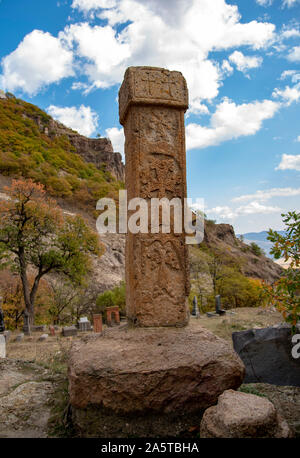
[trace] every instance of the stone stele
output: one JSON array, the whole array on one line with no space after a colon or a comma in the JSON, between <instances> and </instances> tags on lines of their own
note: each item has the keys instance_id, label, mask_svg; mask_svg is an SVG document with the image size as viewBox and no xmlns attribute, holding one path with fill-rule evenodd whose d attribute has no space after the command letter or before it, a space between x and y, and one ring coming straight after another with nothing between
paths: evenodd
<instances>
[{"instance_id":1,"label":"stone stele","mask_svg":"<svg viewBox=\"0 0 300 458\"><path fill-rule=\"evenodd\" d=\"M121 437L126 434L139 435L159 434L161 422L168 426L167 434L172 434L184 425L191 425L191 415L200 411L216 403L219 395L225 390L239 387L244 377L244 365L229 344L193 322L187 326L189 314L187 304L187 296L189 291L188 258L184 235L172 233L128 234L126 244L126 303L128 324L105 330L99 335L94 335L82 342L76 342L71 349L69 363L69 389L73 422L83 436L105 434L107 424L116 425L116 431L109 433ZM142 197L148 200L152 197L184 198L186 194L184 112L189 104L186 83L181 73L150 67L131 67L126 71L124 81L119 93L120 103L120 120L125 129L126 145L126 186L129 198ZM181 416L186 414L186 424Z\"/></svg>"},{"instance_id":2,"label":"stone stele","mask_svg":"<svg viewBox=\"0 0 300 458\"><path fill-rule=\"evenodd\" d=\"M185 79L180 72L150 67L129 67L126 72L123 83L119 92L119 107L120 123L124 126L126 163L125 177L128 201L133 198L140 197L148 201L148 211L150 214L150 199L154 197L159 198L180 198L183 209L186 195L186 163L184 114L188 106L188 92ZM126 236L126 305L127 319L138 326L183 326L187 324L189 316L187 302L189 287L188 253L184 233L175 233L171 221L171 233L163 234L160 228L160 233L132 234L129 230Z\"/></svg>"}]
</instances>

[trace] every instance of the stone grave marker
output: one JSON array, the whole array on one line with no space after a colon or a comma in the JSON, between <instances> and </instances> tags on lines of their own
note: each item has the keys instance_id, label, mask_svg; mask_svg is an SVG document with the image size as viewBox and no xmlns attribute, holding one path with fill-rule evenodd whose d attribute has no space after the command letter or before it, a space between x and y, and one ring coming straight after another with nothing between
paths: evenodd
<instances>
[{"instance_id":1,"label":"stone grave marker","mask_svg":"<svg viewBox=\"0 0 300 458\"><path fill-rule=\"evenodd\" d=\"M21 342L24 338L24 333L20 333L20 334L16 336L15 341L16 342Z\"/></svg>"},{"instance_id":2,"label":"stone grave marker","mask_svg":"<svg viewBox=\"0 0 300 458\"><path fill-rule=\"evenodd\" d=\"M180 72L150 67L129 67L125 73L124 80L119 92L119 107L120 123L124 126L126 163L125 177L128 201L139 196L147 201L150 215L150 198L179 198L183 208L186 195L186 168L184 114L188 106L188 93L185 79ZM188 250L185 240L185 233L174 233L174 224L171 224L171 233L162 233L161 228L159 233L140 233L134 234L129 231L126 235L125 264L126 286L126 305L127 319L135 325L142 326L186 326L189 318L188 302L189 286Z\"/></svg>"},{"instance_id":3,"label":"stone grave marker","mask_svg":"<svg viewBox=\"0 0 300 458\"><path fill-rule=\"evenodd\" d=\"M63 327L62 331L62 335L65 337L76 336L78 331L76 327L73 325L74 326L64 327Z\"/></svg>"},{"instance_id":4,"label":"stone grave marker","mask_svg":"<svg viewBox=\"0 0 300 458\"><path fill-rule=\"evenodd\" d=\"M6 340L4 335L2 334L0 334L0 358L6 358Z\"/></svg>"},{"instance_id":5,"label":"stone grave marker","mask_svg":"<svg viewBox=\"0 0 300 458\"><path fill-rule=\"evenodd\" d=\"M192 316L197 317L199 317L200 314L198 306L197 297L195 296L194 295L193 302Z\"/></svg>"},{"instance_id":6,"label":"stone grave marker","mask_svg":"<svg viewBox=\"0 0 300 458\"><path fill-rule=\"evenodd\" d=\"M78 322L78 327L79 331L83 332L90 331L91 329L91 324L87 317L81 317Z\"/></svg>"},{"instance_id":7,"label":"stone grave marker","mask_svg":"<svg viewBox=\"0 0 300 458\"><path fill-rule=\"evenodd\" d=\"M47 334L42 334L39 338L38 340L40 341L44 341L48 339L47 338L50 336Z\"/></svg>"},{"instance_id":8,"label":"stone grave marker","mask_svg":"<svg viewBox=\"0 0 300 458\"><path fill-rule=\"evenodd\" d=\"M95 333L101 333L102 331L102 315L100 314L94 314L93 317L93 329Z\"/></svg>"}]
</instances>

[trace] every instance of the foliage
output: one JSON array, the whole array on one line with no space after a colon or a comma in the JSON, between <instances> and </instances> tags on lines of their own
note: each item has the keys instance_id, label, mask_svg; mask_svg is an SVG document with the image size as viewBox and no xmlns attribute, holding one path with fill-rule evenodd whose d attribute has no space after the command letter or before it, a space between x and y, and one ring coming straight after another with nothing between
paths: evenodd
<instances>
[{"instance_id":1,"label":"foliage","mask_svg":"<svg viewBox=\"0 0 300 458\"><path fill-rule=\"evenodd\" d=\"M198 299L198 304L202 313L211 310L215 310L215 295L220 294L222 298L222 305L225 308L238 307L252 307L259 306L265 303L266 299L266 295L264 289L260 280L246 277L242 272L242 264L240 260L234 257L228 252L215 249L213 250L206 247L197 248L193 247L191 251L191 293L189 297L190 305L195 294Z\"/></svg>"},{"instance_id":2,"label":"foliage","mask_svg":"<svg viewBox=\"0 0 300 458\"><path fill-rule=\"evenodd\" d=\"M57 135L51 131L51 117L37 107L20 99L1 100L0 107L0 173L16 177L22 176L43 184L48 192L55 197L61 197L72 202L75 198L78 205L82 204L91 210L95 208L95 202L100 198L106 196L117 197L117 192L122 185L106 169L98 170L94 164L85 162L83 158L77 154L66 135ZM44 134L45 130L48 130L48 135Z\"/></svg>"},{"instance_id":3,"label":"foliage","mask_svg":"<svg viewBox=\"0 0 300 458\"><path fill-rule=\"evenodd\" d=\"M258 257L263 255L264 253L264 252L255 242L251 242L250 247L251 252L255 255L258 256Z\"/></svg>"},{"instance_id":4,"label":"foliage","mask_svg":"<svg viewBox=\"0 0 300 458\"><path fill-rule=\"evenodd\" d=\"M31 180L13 180L11 187L4 188L11 200L0 202L0 246L2 251L1 255L5 261L10 263L11 269L19 274L22 283L25 306L32 322L34 317L34 304L40 282L43 276L54 271L68 278L75 284L82 284L85 276L90 267L90 254L100 255L99 237L87 226L82 218L68 216L64 218L62 211L51 198L47 196L43 185L35 183ZM29 283L28 271L29 267L34 268L36 272L33 284Z\"/></svg>"},{"instance_id":5,"label":"foliage","mask_svg":"<svg viewBox=\"0 0 300 458\"><path fill-rule=\"evenodd\" d=\"M104 292L98 296L96 301L97 311L103 313L105 312L106 307L117 306L119 307L122 314L125 314L126 298L125 286L125 282L121 282L119 286L117 286L110 290Z\"/></svg>"},{"instance_id":6,"label":"foliage","mask_svg":"<svg viewBox=\"0 0 300 458\"><path fill-rule=\"evenodd\" d=\"M286 214L282 214L283 220L286 226L285 234L282 235L277 232L270 229L268 233L268 240L274 243L270 253L277 259L283 257L285 261L290 261L290 265L283 276L272 286L266 285L266 291L270 299L282 314L285 321L292 325L292 330L295 331L296 324L300 321L300 272L299 268L300 262L300 213L294 212L289 212Z\"/></svg>"}]
</instances>

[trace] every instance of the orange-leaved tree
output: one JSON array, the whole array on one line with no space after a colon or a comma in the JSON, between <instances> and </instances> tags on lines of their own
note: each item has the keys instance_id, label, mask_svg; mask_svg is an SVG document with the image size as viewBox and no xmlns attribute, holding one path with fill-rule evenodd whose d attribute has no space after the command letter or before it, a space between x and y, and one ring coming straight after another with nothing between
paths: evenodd
<instances>
[{"instance_id":1,"label":"orange-leaved tree","mask_svg":"<svg viewBox=\"0 0 300 458\"><path fill-rule=\"evenodd\" d=\"M8 263L13 271L17 271L21 278L25 307L29 314L30 323L34 323L34 306L37 293L42 277L51 272L56 272L66 277L74 283L81 284L90 267L90 254L100 255L100 246L98 236L87 226L81 217L64 216L62 211L53 199L48 197L42 185L29 180L19 179L12 182L11 186L4 189L9 199L0 202L0 254L2 263ZM33 267L35 274L33 283L29 279L28 269Z\"/></svg>"}]
</instances>

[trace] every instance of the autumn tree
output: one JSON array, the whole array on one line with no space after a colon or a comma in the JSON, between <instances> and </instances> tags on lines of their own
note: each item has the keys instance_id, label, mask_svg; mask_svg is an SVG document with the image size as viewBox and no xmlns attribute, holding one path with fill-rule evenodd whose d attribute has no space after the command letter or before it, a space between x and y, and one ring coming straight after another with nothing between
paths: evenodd
<instances>
[{"instance_id":1,"label":"autumn tree","mask_svg":"<svg viewBox=\"0 0 300 458\"><path fill-rule=\"evenodd\" d=\"M5 191L10 199L0 202L0 246L1 262L7 263L19 274L22 283L25 306L29 314L30 323L34 323L34 306L37 293L42 277L51 272L56 272L79 285L90 268L90 254L100 255L100 247L98 237L85 223L81 217L64 216L62 210L57 206L55 201L47 196L43 185L35 183L31 180L13 180L11 187L6 187ZM31 285L29 278L29 268L34 269L35 275Z\"/></svg>"},{"instance_id":2,"label":"autumn tree","mask_svg":"<svg viewBox=\"0 0 300 458\"><path fill-rule=\"evenodd\" d=\"M274 243L270 253L274 255L275 259L283 258L290 263L288 268L278 281L271 286L265 285L270 299L281 313L286 322L292 325L293 331L300 320L300 231L300 213L294 212L289 212L286 214L282 214L283 220L286 226L285 233L281 234L270 229L268 233L267 239Z\"/></svg>"}]
</instances>

